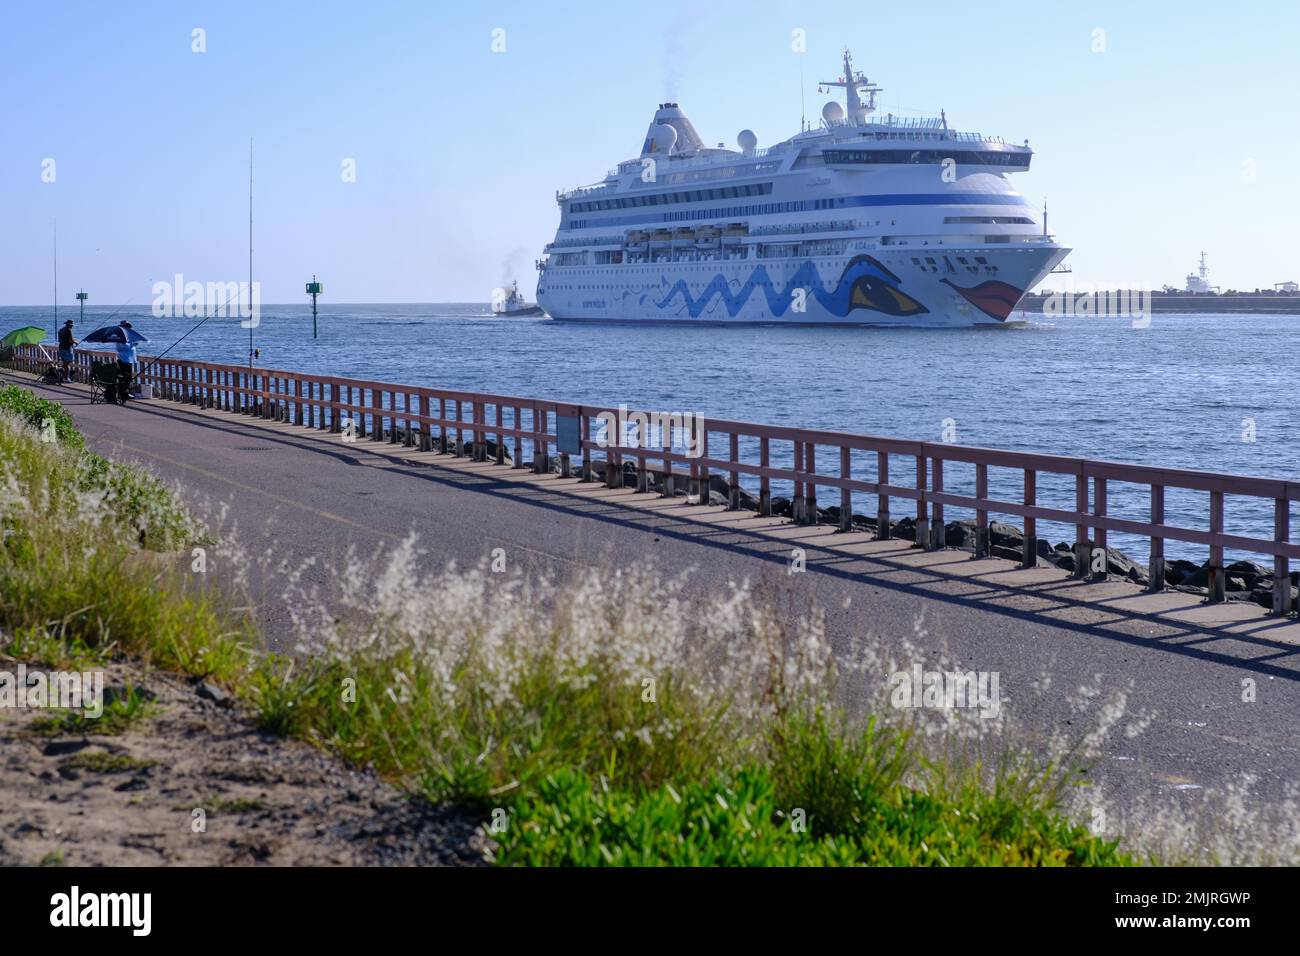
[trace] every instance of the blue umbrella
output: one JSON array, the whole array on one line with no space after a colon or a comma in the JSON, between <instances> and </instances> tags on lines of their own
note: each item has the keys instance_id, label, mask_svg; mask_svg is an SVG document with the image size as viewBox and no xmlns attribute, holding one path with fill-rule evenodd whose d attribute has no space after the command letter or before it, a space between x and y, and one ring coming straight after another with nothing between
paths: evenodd
<instances>
[{"instance_id":1,"label":"blue umbrella","mask_svg":"<svg viewBox=\"0 0 1300 956\"><path fill-rule=\"evenodd\" d=\"M121 344L129 341L133 343L145 342L150 341L147 337L136 331L119 325L99 328L86 335L81 341L87 343Z\"/></svg>"}]
</instances>

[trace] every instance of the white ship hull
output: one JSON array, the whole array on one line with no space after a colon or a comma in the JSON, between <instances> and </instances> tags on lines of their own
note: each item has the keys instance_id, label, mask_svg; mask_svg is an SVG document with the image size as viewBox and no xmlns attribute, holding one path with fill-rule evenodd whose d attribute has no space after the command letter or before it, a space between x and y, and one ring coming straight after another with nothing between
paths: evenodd
<instances>
[{"instance_id":1,"label":"white ship hull","mask_svg":"<svg viewBox=\"0 0 1300 956\"><path fill-rule=\"evenodd\" d=\"M958 327L1006 324L1022 294L1037 285L1069 252L1058 246L1007 249L944 249L935 266L912 263L914 250L902 246L881 250L874 242L861 242L859 253L799 260L745 260L580 266L548 270L544 294L539 292L539 303L552 318L563 320L873 326ZM979 256L987 263L968 267L955 262L959 257L972 261ZM866 279L853 289L855 273Z\"/></svg>"}]
</instances>

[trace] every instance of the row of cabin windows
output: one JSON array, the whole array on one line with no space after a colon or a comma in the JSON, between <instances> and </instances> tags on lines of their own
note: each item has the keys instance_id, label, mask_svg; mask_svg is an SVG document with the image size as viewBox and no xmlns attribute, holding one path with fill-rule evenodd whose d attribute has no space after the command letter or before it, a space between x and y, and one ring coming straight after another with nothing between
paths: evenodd
<instances>
[{"instance_id":1,"label":"row of cabin windows","mask_svg":"<svg viewBox=\"0 0 1300 956\"><path fill-rule=\"evenodd\" d=\"M603 211L644 206L695 202L763 195L770 195L774 184L769 182L668 193L654 193L603 200L570 203L570 213Z\"/></svg>"},{"instance_id":2,"label":"row of cabin windows","mask_svg":"<svg viewBox=\"0 0 1300 956\"><path fill-rule=\"evenodd\" d=\"M1006 151L940 150L926 149L922 150L823 150L822 155L826 164L941 164L947 161L964 165L1002 166L1023 169L1029 169L1031 154Z\"/></svg>"}]
</instances>

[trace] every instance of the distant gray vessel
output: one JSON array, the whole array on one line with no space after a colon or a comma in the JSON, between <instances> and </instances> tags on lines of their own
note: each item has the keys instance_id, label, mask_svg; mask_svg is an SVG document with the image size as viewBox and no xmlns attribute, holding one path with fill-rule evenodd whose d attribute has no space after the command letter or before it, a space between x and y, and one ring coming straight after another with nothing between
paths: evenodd
<instances>
[{"instance_id":1,"label":"distant gray vessel","mask_svg":"<svg viewBox=\"0 0 1300 956\"><path fill-rule=\"evenodd\" d=\"M1210 284L1205 252L1201 252L1198 271L1186 276L1184 290L1166 284L1162 290L1150 292L1150 304L1152 313L1271 314L1300 315L1300 285L1292 281L1277 283L1267 290L1257 289L1253 291L1231 290L1222 293L1219 286ZM1044 306L1054 293L1050 290L1026 294L1017 305L1018 310L1027 314L1038 314L1046 312ZM1145 290L1133 290L1133 294Z\"/></svg>"},{"instance_id":2,"label":"distant gray vessel","mask_svg":"<svg viewBox=\"0 0 1300 956\"><path fill-rule=\"evenodd\" d=\"M493 302L492 310L495 315L507 317L530 316L536 316L545 315L544 310L536 304L528 304L519 291L515 280L503 299Z\"/></svg>"}]
</instances>

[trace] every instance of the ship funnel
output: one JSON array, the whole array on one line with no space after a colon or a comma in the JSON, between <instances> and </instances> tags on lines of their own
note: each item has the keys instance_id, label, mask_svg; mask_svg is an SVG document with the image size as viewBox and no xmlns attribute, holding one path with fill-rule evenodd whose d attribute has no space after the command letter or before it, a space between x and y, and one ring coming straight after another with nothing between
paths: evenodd
<instances>
[{"instance_id":1,"label":"ship funnel","mask_svg":"<svg viewBox=\"0 0 1300 956\"><path fill-rule=\"evenodd\" d=\"M702 148L704 144L699 135L689 120L675 103L662 103L656 112L646 136L641 155L645 156L654 153L664 153L681 154L693 152ZM671 143L664 145L664 135L661 127L671 128L676 134Z\"/></svg>"}]
</instances>

